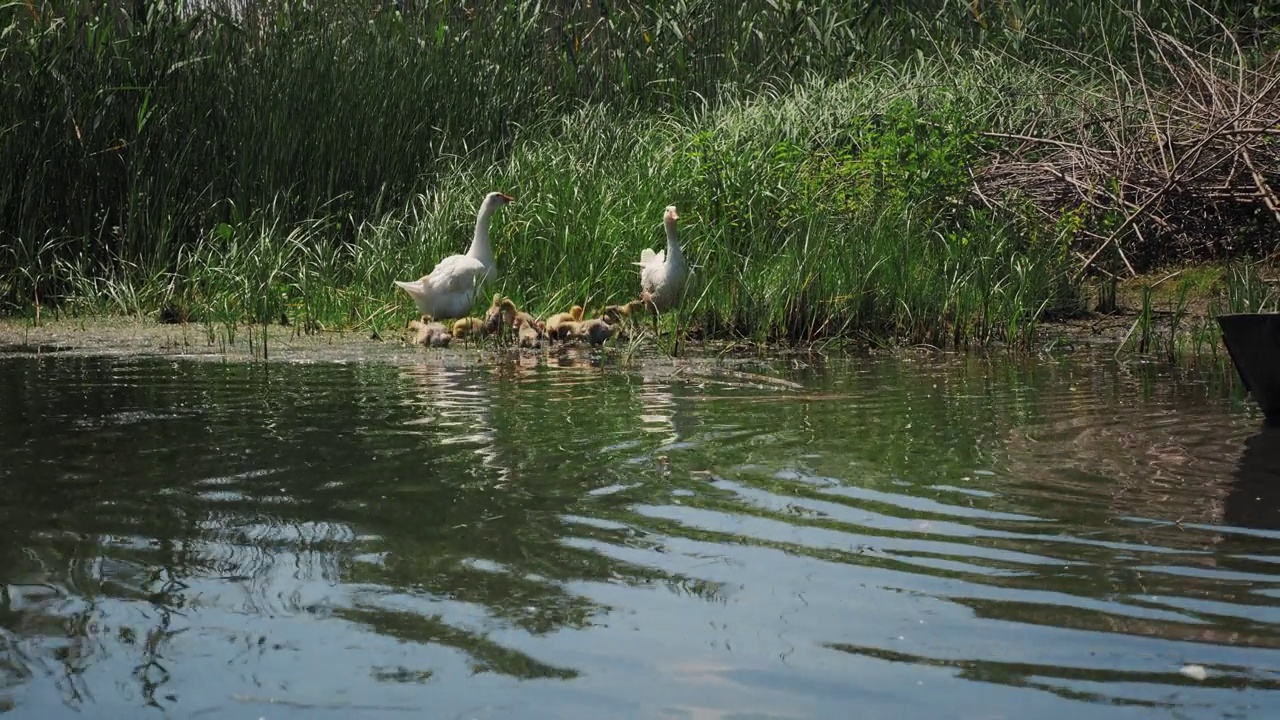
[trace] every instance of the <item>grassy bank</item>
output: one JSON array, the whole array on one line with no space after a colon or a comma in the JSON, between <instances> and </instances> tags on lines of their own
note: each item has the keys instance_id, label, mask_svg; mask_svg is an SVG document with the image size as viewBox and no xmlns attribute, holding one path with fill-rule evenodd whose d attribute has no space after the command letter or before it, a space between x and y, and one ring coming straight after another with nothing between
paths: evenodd
<instances>
[{"instance_id":1,"label":"grassy bank","mask_svg":"<svg viewBox=\"0 0 1280 720\"><path fill-rule=\"evenodd\" d=\"M1214 217L1239 243L1207 244L1180 224L1163 245L1170 183L1155 178L1150 202L1126 188L1128 166L1100 162L1087 194L1063 195L1074 175L1047 187L1033 169L1072 167L1072 159L1028 154L1028 136L1084 147L1106 161L1141 139L1134 131L1178 105L1164 87L1199 91L1161 51L1179 47L1187 62L1249 97L1248 126L1264 128L1274 107L1265 69L1268 14L1155 3L1140 18L1099 3L1032 4L935 2L887 14L855 3L819 11L785 3L542 8L525 5L408 3L401 14L372 3L338 3L324 11L260 2L238 13L164 11L157 3L146 21L129 4L24 2L0 8L0 76L16 102L0 108L0 159L15 172L0 177L0 302L8 312L114 312L224 324L288 320L300 329L399 326L413 309L390 281L420 276L442 255L463 251L482 193L499 188L519 198L494 219L494 244L502 272L495 288L536 312L558 311L575 302L595 307L636 297L639 249L661 246L661 208L679 206L682 236L696 273L681 323L708 336L800 341L841 338L964 346L999 341L1029 347L1042 321L1077 316L1107 297L1112 279L1176 260L1251 260L1267 251L1266 192L1245 203L1194 189L1184 207L1250 206ZM1251 271L1232 269L1206 293L1273 303ZM1223 140L1236 155L1250 149L1264 189L1279 178L1271 136L1262 131L1255 146ZM1194 46L1159 38L1207 38Z\"/></svg>"}]
</instances>

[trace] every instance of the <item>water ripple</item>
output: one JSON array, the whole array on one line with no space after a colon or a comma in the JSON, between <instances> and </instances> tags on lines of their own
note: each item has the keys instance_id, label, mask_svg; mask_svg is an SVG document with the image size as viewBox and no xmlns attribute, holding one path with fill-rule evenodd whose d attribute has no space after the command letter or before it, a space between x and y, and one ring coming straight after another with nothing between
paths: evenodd
<instances>
[{"instance_id":1,"label":"water ripple","mask_svg":"<svg viewBox=\"0 0 1280 720\"><path fill-rule=\"evenodd\" d=\"M591 353L569 351L543 362L494 356L474 366L339 364L257 365L16 356L0 360L0 403L13 412L0 423L0 706L38 718L85 712L135 716L144 707L186 717L342 717L414 712L444 717L843 717L852 706L877 717L1166 717L1270 716L1280 709L1280 517L1280 437L1205 380L1099 362L890 359L811 364L808 360L650 364L619 369Z\"/></svg>"}]
</instances>

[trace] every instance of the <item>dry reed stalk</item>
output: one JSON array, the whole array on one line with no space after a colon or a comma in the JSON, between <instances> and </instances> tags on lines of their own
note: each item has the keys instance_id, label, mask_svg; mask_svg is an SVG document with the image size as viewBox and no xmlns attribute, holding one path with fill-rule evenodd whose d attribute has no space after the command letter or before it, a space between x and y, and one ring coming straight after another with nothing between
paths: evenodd
<instances>
[{"instance_id":1,"label":"dry reed stalk","mask_svg":"<svg viewBox=\"0 0 1280 720\"><path fill-rule=\"evenodd\" d=\"M1080 238L1097 240L1091 247L1076 248L1081 261L1076 275L1104 269L1095 265L1112 246L1130 274L1166 261L1204 259L1229 252L1274 249L1280 220L1280 52L1251 63L1236 45L1236 58L1224 58L1201 52L1170 36L1146 28L1156 49L1158 85L1149 78L1148 61L1140 58L1132 75L1113 65L1114 85L1102 119L1083 105L1073 141L1042 135L1033 127L1018 133L984 133L1012 145L974 177L975 196L991 207L1017 196L1028 198L1041 213L1051 218L1084 207L1093 221ZM1096 221L1105 216L1119 221L1109 228L1101 229Z\"/></svg>"}]
</instances>

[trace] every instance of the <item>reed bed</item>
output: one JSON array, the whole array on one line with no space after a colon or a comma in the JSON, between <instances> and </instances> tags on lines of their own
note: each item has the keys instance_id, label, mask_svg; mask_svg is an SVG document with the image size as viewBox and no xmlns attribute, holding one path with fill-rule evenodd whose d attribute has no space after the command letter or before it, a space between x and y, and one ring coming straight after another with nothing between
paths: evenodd
<instances>
[{"instance_id":1,"label":"reed bed","mask_svg":"<svg viewBox=\"0 0 1280 720\"><path fill-rule=\"evenodd\" d=\"M1280 51L1242 47L1225 27L1219 31L1232 51L1224 53L1199 50L1176 38L1141 25L1156 55L1152 60L1139 55L1128 69L1102 57L1097 62L1109 64L1110 87L1097 87L1082 102L1075 127L1063 128L1060 118L1037 119L1011 135L988 131L987 136L1010 141L980 172L974 183L986 206L995 208L1003 197L1029 198L1047 222L1074 215L1087 238L1078 274L1090 270L1133 276L1173 262L1228 260L1242 255L1274 252L1280 227ZM1168 79L1158 86L1144 80L1147 75Z\"/></svg>"},{"instance_id":2,"label":"reed bed","mask_svg":"<svg viewBox=\"0 0 1280 720\"><path fill-rule=\"evenodd\" d=\"M503 272L495 288L536 312L559 310L574 302L599 306L636 296L639 249L661 246L661 208L675 203L696 276L680 320L708 336L800 341L837 338L957 345L1031 342L1038 321L1082 309L1080 248L1094 228L1043 202L1033 186L995 195L984 171L1016 135L1076 131L1122 72L1133 74L1158 49L1153 36L1204 38L1193 52L1265 46L1275 11L1232 4L1145 3L1141 14L1117 2L1008 3L936 0L885 10L880 3L635 3L330 2L20 2L0 3L0 85L9 101L0 108L0 218L0 311L107 311L227 324L287 321L302 329L399 326L412 310L390 281L417 277L443 255L463 250L482 193L501 188L519 199L494 221L494 244Z\"/></svg>"}]
</instances>

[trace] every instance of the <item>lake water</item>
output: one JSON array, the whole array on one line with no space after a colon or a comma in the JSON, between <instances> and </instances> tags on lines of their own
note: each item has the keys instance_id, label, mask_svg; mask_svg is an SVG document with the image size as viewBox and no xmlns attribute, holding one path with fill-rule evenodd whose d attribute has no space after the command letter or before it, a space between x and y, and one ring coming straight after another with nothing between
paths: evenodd
<instances>
[{"instance_id":1,"label":"lake water","mask_svg":"<svg viewBox=\"0 0 1280 720\"><path fill-rule=\"evenodd\" d=\"M720 371L711 364L643 363L634 369L524 360L446 369L425 359L406 363L231 363L166 359L69 357L57 354L0 358L0 710L20 718L558 718L764 719L835 718L1261 718L1280 714L1280 435L1262 432L1259 412L1220 380L1085 357L1022 362L904 357L822 362L787 360Z\"/></svg>"}]
</instances>

